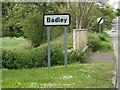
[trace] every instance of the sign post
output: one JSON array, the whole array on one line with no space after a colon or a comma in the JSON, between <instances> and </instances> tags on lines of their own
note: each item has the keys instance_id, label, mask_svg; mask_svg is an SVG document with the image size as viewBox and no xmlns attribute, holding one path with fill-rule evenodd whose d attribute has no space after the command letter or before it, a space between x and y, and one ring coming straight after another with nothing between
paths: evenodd
<instances>
[{"instance_id":1,"label":"sign post","mask_svg":"<svg viewBox=\"0 0 120 90\"><path fill-rule=\"evenodd\" d=\"M64 65L67 66L67 27L64 27Z\"/></svg>"},{"instance_id":2,"label":"sign post","mask_svg":"<svg viewBox=\"0 0 120 90\"><path fill-rule=\"evenodd\" d=\"M50 52L51 54L50 49L50 27L47 27L47 35L48 33L47 37L48 35L47 41L48 39L48 67L49 69L51 65L50 64Z\"/></svg>"},{"instance_id":3,"label":"sign post","mask_svg":"<svg viewBox=\"0 0 120 90\"><path fill-rule=\"evenodd\" d=\"M101 24L99 24L99 33L101 33Z\"/></svg>"},{"instance_id":4,"label":"sign post","mask_svg":"<svg viewBox=\"0 0 120 90\"><path fill-rule=\"evenodd\" d=\"M48 26L47 29L48 33L47 31L48 35L48 68L50 68L51 67L50 62L50 26L64 26L64 60L64 65L67 66L67 27L65 27L65 26L69 26L70 24L70 14L45 14L43 17L43 24L44 26Z\"/></svg>"}]
</instances>

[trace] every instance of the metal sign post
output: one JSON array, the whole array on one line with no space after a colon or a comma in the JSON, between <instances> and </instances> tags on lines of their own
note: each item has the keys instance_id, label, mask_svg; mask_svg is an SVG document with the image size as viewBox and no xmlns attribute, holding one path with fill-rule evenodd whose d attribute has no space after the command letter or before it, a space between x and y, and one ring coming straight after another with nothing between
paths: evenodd
<instances>
[{"instance_id":1,"label":"metal sign post","mask_svg":"<svg viewBox=\"0 0 120 90\"><path fill-rule=\"evenodd\" d=\"M64 65L67 66L67 27L64 27Z\"/></svg>"},{"instance_id":2,"label":"metal sign post","mask_svg":"<svg viewBox=\"0 0 120 90\"><path fill-rule=\"evenodd\" d=\"M47 27L47 35L48 33L47 37L48 35L47 41L48 39L48 67L49 69L51 65L50 64L50 52L51 54L50 49L50 27Z\"/></svg>"},{"instance_id":3,"label":"metal sign post","mask_svg":"<svg viewBox=\"0 0 120 90\"><path fill-rule=\"evenodd\" d=\"M99 24L99 33L101 33L101 24Z\"/></svg>"},{"instance_id":4,"label":"metal sign post","mask_svg":"<svg viewBox=\"0 0 120 90\"><path fill-rule=\"evenodd\" d=\"M70 24L70 14L45 14L43 17L43 25L45 26L49 26L47 28L47 32L48 36L47 34L48 38L48 68L52 67L51 66L50 59L50 52L51 54L50 49L50 26L64 26L64 60L64 65L67 66L67 27L65 27L65 26L69 26Z\"/></svg>"}]
</instances>

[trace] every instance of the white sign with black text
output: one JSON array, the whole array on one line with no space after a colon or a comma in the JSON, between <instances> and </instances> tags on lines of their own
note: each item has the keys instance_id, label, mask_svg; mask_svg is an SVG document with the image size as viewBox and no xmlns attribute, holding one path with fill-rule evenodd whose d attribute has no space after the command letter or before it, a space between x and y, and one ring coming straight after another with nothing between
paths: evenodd
<instances>
[{"instance_id":1,"label":"white sign with black text","mask_svg":"<svg viewBox=\"0 0 120 90\"><path fill-rule=\"evenodd\" d=\"M43 19L44 23L43 21L44 26L69 26L70 24L70 15L68 14L45 14L44 17L44 21Z\"/></svg>"}]
</instances>

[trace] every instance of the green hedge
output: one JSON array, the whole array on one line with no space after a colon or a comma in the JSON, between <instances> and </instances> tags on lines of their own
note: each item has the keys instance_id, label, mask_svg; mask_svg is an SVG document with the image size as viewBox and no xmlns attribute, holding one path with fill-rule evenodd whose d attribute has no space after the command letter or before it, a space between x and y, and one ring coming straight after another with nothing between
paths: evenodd
<instances>
[{"instance_id":1,"label":"green hedge","mask_svg":"<svg viewBox=\"0 0 120 90\"><path fill-rule=\"evenodd\" d=\"M28 50L19 48L21 49L17 49L10 50L6 49L2 49L2 57L3 59L2 64L3 68L12 69L30 68L37 67L46 67L47 65L47 47L42 47L38 49L36 48L37 49ZM64 53L62 49L58 48L52 48L51 51L51 64L52 66L59 65L63 65L64 63ZM85 54L84 52L76 51L70 51L72 52L68 52L68 63L70 63L78 61L81 63L84 63L86 59L85 58Z\"/></svg>"},{"instance_id":2,"label":"green hedge","mask_svg":"<svg viewBox=\"0 0 120 90\"><path fill-rule=\"evenodd\" d=\"M12 69L19 69L26 68L43 67L47 67L47 43L43 44L40 47L36 48L31 48L31 50L29 46L29 48L24 47L18 48L9 48L11 49L6 48L2 48L2 66L3 68ZM63 48L64 44L63 43L64 37L62 36L60 37L55 40L51 42L51 64L52 66L59 65L63 65L64 63L64 46ZM70 50L68 52L68 63L70 63L78 61L81 63L82 63L86 62L85 53L80 51L76 51ZM71 48L72 44L72 39L70 38L72 38L71 34L69 35L68 36L68 48Z\"/></svg>"}]
</instances>

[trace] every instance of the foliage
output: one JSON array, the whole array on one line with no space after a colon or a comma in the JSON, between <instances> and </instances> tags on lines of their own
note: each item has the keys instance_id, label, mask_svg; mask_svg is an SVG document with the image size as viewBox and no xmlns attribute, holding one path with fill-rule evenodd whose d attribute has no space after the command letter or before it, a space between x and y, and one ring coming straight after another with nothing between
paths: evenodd
<instances>
[{"instance_id":1,"label":"foliage","mask_svg":"<svg viewBox=\"0 0 120 90\"><path fill-rule=\"evenodd\" d=\"M19 47L7 48L1 48L2 50L2 59L3 57L2 65L4 68L13 69L27 68L40 67L46 67L47 65L47 43L45 43L40 46L36 48L28 47L30 48L22 47L17 48ZM59 65L63 65L64 63L64 46L63 48L64 44L63 42L64 38L63 40L64 37L62 36L57 38L51 42L51 64L52 66ZM81 63L82 63L86 62L85 53L78 51L70 51L72 52L68 52L68 63L70 63L78 61ZM72 46L72 42L71 37L72 39L72 33L71 33L69 34L68 35L68 47L69 49L73 48L70 46Z\"/></svg>"},{"instance_id":2,"label":"foliage","mask_svg":"<svg viewBox=\"0 0 120 90\"><path fill-rule=\"evenodd\" d=\"M77 62L75 61L79 62L78 61L81 63L85 63L86 61L86 56L85 52L79 51L71 51L69 52L68 53L68 59L69 61L67 62L71 63L72 62Z\"/></svg>"},{"instance_id":3,"label":"foliage","mask_svg":"<svg viewBox=\"0 0 120 90\"><path fill-rule=\"evenodd\" d=\"M104 4L105 3L101 3L100 6L98 4L96 9L94 6L91 12L92 12L92 13L90 21L91 23L89 24L89 28L90 30L95 32L99 32L99 24L95 21L98 19L96 18L102 17L104 19L104 23L102 23L100 27L101 27L101 32L103 32L105 28L106 29L111 29L112 25L112 21L115 17L116 16L116 12L114 11L112 7L109 6ZM95 22L97 23L95 25L93 24ZM92 25L92 29L91 27Z\"/></svg>"},{"instance_id":4,"label":"foliage","mask_svg":"<svg viewBox=\"0 0 120 90\"><path fill-rule=\"evenodd\" d=\"M99 34L93 33L94 34L90 33L88 37L88 43L93 52L96 52L99 48L100 50L100 41Z\"/></svg>"},{"instance_id":5,"label":"foliage","mask_svg":"<svg viewBox=\"0 0 120 90\"><path fill-rule=\"evenodd\" d=\"M112 21L116 16L116 12L113 10L114 9L108 6L105 7L107 8L103 8L101 9L102 15L104 19L103 29L102 30L106 28L109 29L111 29L112 25Z\"/></svg>"},{"instance_id":6,"label":"foliage","mask_svg":"<svg viewBox=\"0 0 120 90\"><path fill-rule=\"evenodd\" d=\"M104 33L101 34L97 33L89 33L89 38L88 36L89 40L88 41L89 45L93 52L98 52L96 51L105 52L111 52L113 50L112 47L112 43L110 39L108 34L104 32Z\"/></svg>"},{"instance_id":7,"label":"foliage","mask_svg":"<svg viewBox=\"0 0 120 90\"><path fill-rule=\"evenodd\" d=\"M61 3L53 2L38 2L40 3L32 2L33 3L29 2L3 2L3 7L2 5L3 12L2 10L3 17L2 21L3 25L3 28L2 33L3 37L9 36L10 37L17 37L22 36L27 37L28 40L31 40L31 44L35 47L37 47L41 44L47 41L46 39L47 35L47 31L46 27L43 26L43 16L44 14L48 14L61 13L61 11L65 3L59 2ZM54 32L53 30L51 31L52 35L52 39L53 39L60 36L63 32L62 27L61 28L55 27ZM64 11L65 13L65 10Z\"/></svg>"},{"instance_id":8,"label":"foliage","mask_svg":"<svg viewBox=\"0 0 120 90\"><path fill-rule=\"evenodd\" d=\"M115 15L115 13L112 8L105 5L103 6L106 8L100 8L97 4L93 2L89 2L89 0L85 2L70 2L69 8L67 7L67 3L65 2L25 2L3 2L2 9L2 20L3 26L2 33L3 37L9 36L10 37L18 37L22 36L28 38L26 39L31 40L31 45L32 43L33 47L37 47L43 43L45 43L47 40L47 31L46 27L43 26L43 15L46 14L63 13L67 13L69 10L69 12L71 15L71 22L72 24L70 28L72 27L75 28L88 28L95 22L98 17L104 17L105 22L102 25L102 30L105 28L110 29L111 27L111 22ZM51 32L51 40L56 39L54 38L58 37L63 34L63 27L52 27ZM97 32L98 32L99 25L95 25L91 30Z\"/></svg>"},{"instance_id":9,"label":"foliage","mask_svg":"<svg viewBox=\"0 0 120 90\"><path fill-rule=\"evenodd\" d=\"M20 21L25 17L25 13L23 13L27 11L24 10L23 12L22 7L20 8L18 8L18 4L15 2L3 2L2 5L3 3L2 8L2 36L5 37L16 37L23 36L23 31L21 30L22 26L20 25L19 24Z\"/></svg>"},{"instance_id":10,"label":"foliage","mask_svg":"<svg viewBox=\"0 0 120 90\"><path fill-rule=\"evenodd\" d=\"M41 13L35 13L37 14L33 13L30 13L27 17L27 18L22 21L22 25L23 24L25 28L24 29L24 36L28 37L26 38L30 40L31 40L33 46L36 47L45 42L47 37L47 34L46 36L47 32L45 31L47 31L45 27L44 28L41 22L42 20L43 22L43 16L42 18Z\"/></svg>"},{"instance_id":11,"label":"foliage","mask_svg":"<svg viewBox=\"0 0 120 90\"><path fill-rule=\"evenodd\" d=\"M14 49L12 50L2 49L3 53L2 51L3 58L3 62L2 64L3 68L12 69L28 68L41 67L47 67L47 46L46 48L40 47L42 48L29 50L23 49ZM54 49L52 47L51 52L51 64L52 66L59 65L63 65L64 63L64 55L63 50L62 50L58 48ZM80 63L84 63L85 61L85 54L82 52L72 51L72 52L68 54L68 63L79 61Z\"/></svg>"},{"instance_id":12,"label":"foliage","mask_svg":"<svg viewBox=\"0 0 120 90\"><path fill-rule=\"evenodd\" d=\"M90 13L91 15L91 10L94 5L95 5L94 2L90 2L90 0L82 2L71 2L70 5L70 9L69 7L72 18L72 23L73 27L77 28L75 29L88 28L86 27L88 24L89 20L87 19L91 16Z\"/></svg>"},{"instance_id":13,"label":"foliage","mask_svg":"<svg viewBox=\"0 0 120 90\"><path fill-rule=\"evenodd\" d=\"M119 16L120 16L120 9L117 9L117 11L116 15Z\"/></svg>"},{"instance_id":14,"label":"foliage","mask_svg":"<svg viewBox=\"0 0 120 90\"><path fill-rule=\"evenodd\" d=\"M115 18L116 14L115 10L114 12L113 9L113 8L106 6L106 8L102 8L101 10L103 15L107 16L107 18L108 16L110 20L113 20Z\"/></svg>"}]
</instances>

